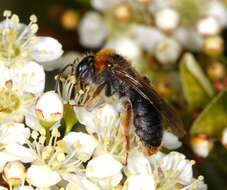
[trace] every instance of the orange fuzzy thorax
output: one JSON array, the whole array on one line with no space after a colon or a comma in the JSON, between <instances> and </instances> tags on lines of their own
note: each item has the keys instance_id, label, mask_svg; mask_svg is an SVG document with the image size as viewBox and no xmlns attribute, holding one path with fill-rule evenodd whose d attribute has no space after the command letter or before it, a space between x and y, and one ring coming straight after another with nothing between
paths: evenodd
<instances>
[{"instance_id":1,"label":"orange fuzzy thorax","mask_svg":"<svg viewBox=\"0 0 227 190\"><path fill-rule=\"evenodd\" d=\"M108 63L109 59L109 56L115 53L116 52L112 49L104 49L106 50L102 50L97 53L95 59L96 67L96 71L99 73L103 71L106 67Z\"/></svg>"}]
</instances>

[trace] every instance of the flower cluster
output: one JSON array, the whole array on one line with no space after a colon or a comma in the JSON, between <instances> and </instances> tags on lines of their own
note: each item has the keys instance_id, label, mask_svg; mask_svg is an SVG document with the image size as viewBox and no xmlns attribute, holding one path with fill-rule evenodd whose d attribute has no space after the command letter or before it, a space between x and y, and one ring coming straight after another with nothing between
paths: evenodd
<instances>
[{"instance_id":1,"label":"flower cluster","mask_svg":"<svg viewBox=\"0 0 227 190\"><path fill-rule=\"evenodd\" d=\"M0 155L1 153L1 169L3 178L11 188L58 188L89 190L113 190L117 189L128 190L148 190L155 189L159 190L178 189L184 190L195 189L203 190L207 189L202 176L197 179L193 178L192 166L194 161L187 160L183 154L176 152L171 152L167 154L160 152L152 156L146 156L143 152L140 146L136 145L132 142L128 157L126 162L126 154L127 152L119 120L119 113L114 105L108 104L95 108L91 113L80 107L76 107L75 110L81 123L85 124L87 132L71 131L62 136L60 132L62 126L58 122L63 116L63 105L61 99L53 92L46 92L41 96L36 105L37 121L27 122L25 127L22 123L11 122L1 126L0 136L1 144ZM56 106L50 109L51 104Z\"/></svg>"},{"instance_id":2,"label":"flower cluster","mask_svg":"<svg viewBox=\"0 0 227 190\"><path fill-rule=\"evenodd\" d=\"M31 21L27 26L20 23L17 15L11 15L11 11L4 11L5 20L0 25L0 48L1 73L0 92L0 171L2 178L0 189L46 189L111 190L167 190L171 189L188 190L194 189L201 190L206 190L207 186L203 183L203 176L194 179L192 169L193 161L187 160L183 154L176 152L167 152L172 149L178 148L181 144L176 136L165 130L162 144L163 149L159 152L151 156L146 155L142 145L135 133L135 128L131 126L129 148L126 143L123 127L121 121L121 108L116 101L105 102L89 111L79 105L88 100L93 89L89 87L78 90L75 86L75 77L68 74L66 78L58 75L58 80L63 83L59 88L61 97L53 91L44 92L45 75L43 67L40 63L57 59L62 53L61 45L54 39L47 37L39 37L35 35L38 29L35 16L31 16ZM71 94L72 90L75 96L72 100Z\"/></svg>"},{"instance_id":3,"label":"flower cluster","mask_svg":"<svg viewBox=\"0 0 227 190\"><path fill-rule=\"evenodd\" d=\"M130 0L126 1L120 0L112 1L92 0L91 4L96 11L89 11L82 19L79 29L81 43L85 46L90 47L100 47L100 46L116 48L121 53L129 58L133 62L141 61L141 56L144 51L153 56L158 61L163 64L175 63L178 59L184 50L195 51L204 51L208 53L216 54L223 50L223 41L219 34L227 24L226 20L227 12L223 1L209 0L183 0L179 1L175 0Z\"/></svg>"},{"instance_id":4,"label":"flower cluster","mask_svg":"<svg viewBox=\"0 0 227 190\"><path fill-rule=\"evenodd\" d=\"M35 15L31 15L29 24L27 25L20 23L19 18L16 14L12 14L11 11L6 10L3 14L5 19L0 24L0 68L1 72L0 93L0 123L2 124L6 122L13 121L22 122L25 116L28 116L32 114L32 108L34 108L35 102L38 96L43 92L45 84L45 75L43 67L40 63L47 62L56 59L62 55L62 45L56 40L49 37L40 37L36 36L38 28L37 22L37 18Z\"/></svg>"}]
</instances>

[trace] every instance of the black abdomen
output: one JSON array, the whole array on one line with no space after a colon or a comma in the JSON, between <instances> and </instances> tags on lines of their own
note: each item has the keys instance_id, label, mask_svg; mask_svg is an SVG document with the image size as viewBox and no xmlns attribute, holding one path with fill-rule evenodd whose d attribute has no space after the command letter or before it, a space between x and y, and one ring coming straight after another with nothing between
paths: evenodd
<instances>
[{"instance_id":1,"label":"black abdomen","mask_svg":"<svg viewBox=\"0 0 227 190\"><path fill-rule=\"evenodd\" d=\"M142 142L151 147L156 147L160 146L162 139L163 134L163 130L161 120L161 116L160 114L151 103L142 97L137 93L136 92L132 92L131 96L130 94L130 99L132 104L133 112L134 115L133 120L136 132Z\"/></svg>"}]
</instances>

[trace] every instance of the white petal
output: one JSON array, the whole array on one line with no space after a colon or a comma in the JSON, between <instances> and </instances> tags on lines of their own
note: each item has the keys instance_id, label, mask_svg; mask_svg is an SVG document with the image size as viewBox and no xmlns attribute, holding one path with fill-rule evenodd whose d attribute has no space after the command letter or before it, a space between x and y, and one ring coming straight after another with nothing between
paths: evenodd
<instances>
[{"instance_id":1,"label":"white petal","mask_svg":"<svg viewBox=\"0 0 227 190\"><path fill-rule=\"evenodd\" d=\"M102 188L100 189L109 189L111 185L112 188L118 185L122 179L123 175L122 177L122 173L118 172L120 173L115 174L115 175L108 178L100 179L98 179L98 180L94 178L93 181L94 181L100 185L98 186Z\"/></svg>"},{"instance_id":2,"label":"white petal","mask_svg":"<svg viewBox=\"0 0 227 190\"><path fill-rule=\"evenodd\" d=\"M179 140L177 136L174 135L174 134L167 131L164 131L162 143L162 145L166 148L170 150L179 148L182 144Z\"/></svg>"},{"instance_id":3,"label":"white petal","mask_svg":"<svg viewBox=\"0 0 227 190\"><path fill-rule=\"evenodd\" d=\"M81 21L79 29L80 41L84 46L93 47L97 47L101 45L106 37L107 37L107 28L102 17L97 13L95 12L88 12L83 18Z\"/></svg>"},{"instance_id":4,"label":"white petal","mask_svg":"<svg viewBox=\"0 0 227 190\"><path fill-rule=\"evenodd\" d=\"M12 143L11 143L6 146L5 151L15 157L15 160L19 160L25 163L28 163L34 161L36 159L36 155L34 151L30 149L25 147L18 144Z\"/></svg>"},{"instance_id":5,"label":"white petal","mask_svg":"<svg viewBox=\"0 0 227 190\"><path fill-rule=\"evenodd\" d=\"M155 189L155 184L154 179L152 175L137 175L129 177L125 183L123 189L121 190L155 190L156 188Z\"/></svg>"},{"instance_id":6,"label":"white petal","mask_svg":"<svg viewBox=\"0 0 227 190\"><path fill-rule=\"evenodd\" d=\"M123 1L121 0L113 0L115 1L111 0L91 0L91 3L94 8L100 11L107 11L112 8L121 3Z\"/></svg>"},{"instance_id":7,"label":"white petal","mask_svg":"<svg viewBox=\"0 0 227 190\"><path fill-rule=\"evenodd\" d=\"M52 171L50 167L46 165L32 165L32 166L28 168L27 173L27 178L28 182L37 187L43 188L45 187L49 187L54 185L58 183L61 179L61 178L57 172L53 171Z\"/></svg>"},{"instance_id":8,"label":"white petal","mask_svg":"<svg viewBox=\"0 0 227 190\"><path fill-rule=\"evenodd\" d=\"M156 167L156 166L160 164L160 161L164 158L165 154L163 154L163 153L159 151L158 153L157 151L157 153L153 155L148 157L147 159L148 159L152 169Z\"/></svg>"},{"instance_id":9,"label":"white petal","mask_svg":"<svg viewBox=\"0 0 227 190\"><path fill-rule=\"evenodd\" d=\"M113 38L108 41L105 46L105 48L112 48L116 50L116 52L124 56L128 59L133 62L134 60L134 62L139 60L141 54L141 50L139 46L136 42L136 41L130 38L126 37L119 37L117 38Z\"/></svg>"},{"instance_id":10,"label":"white petal","mask_svg":"<svg viewBox=\"0 0 227 190\"><path fill-rule=\"evenodd\" d=\"M173 9L169 8L166 8L161 10L157 12L156 11L155 17L155 21L158 27L163 30L172 30L176 28L178 24L179 20L179 17L178 12Z\"/></svg>"},{"instance_id":11,"label":"white petal","mask_svg":"<svg viewBox=\"0 0 227 190\"><path fill-rule=\"evenodd\" d=\"M36 37L38 38L36 43L32 44L32 45L30 48L30 53L35 60L39 62L46 62L51 61L60 57L63 53L62 46L58 41L53 38L47 37Z\"/></svg>"},{"instance_id":12,"label":"white petal","mask_svg":"<svg viewBox=\"0 0 227 190\"><path fill-rule=\"evenodd\" d=\"M15 143L24 144L25 142L29 137L30 136L30 132L29 128L25 128L24 124L20 123L6 123L0 127L0 135L1 133L0 141L1 143L6 144L11 143Z\"/></svg>"},{"instance_id":13,"label":"white petal","mask_svg":"<svg viewBox=\"0 0 227 190\"><path fill-rule=\"evenodd\" d=\"M27 62L21 70L20 75L21 75L20 78L26 76L27 79L24 84L24 90L31 93L38 94L42 92L43 92L45 85L45 74L44 70L42 66L35 62Z\"/></svg>"},{"instance_id":14,"label":"white petal","mask_svg":"<svg viewBox=\"0 0 227 190\"><path fill-rule=\"evenodd\" d=\"M201 49L203 45L203 40L202 36L199 35L196 31L189 28L178 28L175 32L174 36L179 42L182 46L190 50L195 50L197 51Z\"/></svg>"},{"instance_id":15,"label":"white petal","mask_svg":"<svg viewBox=\"0 0 227 190\"><path fill-rule=\"evenodd\" d=\"M132 150L134 151L130 152L128 159L127 171L127 175L137 175L141 174L148 175L152 173L151 170L150 164L147 158L142 153L137 150Z\"/></svg>"},{"instance_id":16,"label":"white petal","mask_svg":"<svg viewBox=\"0 0 227 190\"><path fill-rule=\"evenodd\" d=\"M87 177L71 174L66 174L68 175L63 175L63 177L66 181L71 182L66 186L66 190L76 190L74 189L81 190L99 190L99 189L96 185L86 178Z\"/></svg>"},{"instance_id":17,"label":"white petal","mask_svg":"<svg viewBox=\"0 0 227 190\"><path fill-rule=\"evenodd\" d=\"M99 179L111 177L117 174L121 171L122 167L122 164L116 160L110 155L109 154L105 154L94 158L90 161L88 163L86 170L86 176L90 178L97 178Z\"/></svg>"},{"instance_id":18,"label":"white petal","mask_svg":"<svg viewBox=\"0 0 227 190\"><path fill-rule=\"evenodd\" d=\"M165 39L165 35L157 29L141 25L135 25L132 29L132 33L134 34L134 38L143 48L149 52L154 52L154 50L158 43Z\"/></svg>"},{"instance_id":19,"label":"white petal","mask_svg":"<svg viewBox=\"0 0 227 190\"><path fill-rule=\"evenodd\" d=\"M220 25L216 19L212 17L207 17L203 19L198 22L197 28L198 32L202 35L217 35L220 31Z\"/></svg>"},{"instance_id":20,"label":"white petal","mask_svg":"<svg viewBox=\"0 0 227 190\"><path fill-rule=\"evenodd\" d=\"M0 173L2 173L4 167L7 162L17 160L17 158L11 154L6 152L7 151L1 151L0 154L0 159L1 157L0 162Z\"/></svg>"},{"instance_id":21,"label":"white petal","mask_svg":"<svg viewBox=\"0 0 227 190\"><path fill-rule=\"evenodd\" d=\"M74 110L80 123L86 126L86 130L91 134L97 131L98 130L96 125L95 122L95 115L91 112L87 111L85 108L81 107L74 107Z\"/></svg>"},{"instance_id":22,"label":"white petal","mask_svg":"<svg viewBox=\"0 0 227 190\"><path fill-rule=\"evenodd\" d=\"M96 142L95 138L90 135L80 132L71 132L65 136L63 140L67 143L68 146L74 146L74 147L79 154L79 158L80 156L83 161L86 161L90 158L94 151L97 145L97 140ZM83 157L84 156L86 156L87 160L84 160Z\"/></svg>"},{"instance_id":23,"label":"white petal","mask_svg":"<svg viewBox=\"0 0 227 190\"><path fill-rule=\"evenodd\" d=\"M80 55L78 52L71 51L66 53L61 57L57 59L50 62L47 62L42 64L45 70L46 71L50 71L58 69L62 69L63 68L68 64L70 64L74 62L76 57L77 58L81 56Z\"/></svg>"},{"instance_id":24,"label":"white petal","mask_svg":"<svg viewBox=\"0 0 227 190\"><path fill-rule=\"evenodd\" d=\"M227 26L227 14L226 5L221 1L209 1L209 4L207 9L207 13L205 13L209 16L211 16L215 17L222 27L223 27Z\"/></svg>"},{"instance_id":25,"label":"white petal","mask_svg":"<svg viewBox=\"0 0 227 190\"><path fill-rule=\"evenodd\" d=\"M8 190L6 187L0 186L0 190Z\"/></svg>"},{"instance_id":26,"label":"white petal","mask_svg":"<svg viewBox=\"0 0 227 190\"><path fill-rule=\"evenodd\" d=\"M176 172L176 176L178 177L178 183L184 184L186 185L191 183L193 178L192 166L192 162L188 160L186 160L184 155L180 153L176 152L171 152L162 159L161 166L160 166L163 172L164 173L168 173L168 171ZM180 170L180 175L178 175L178 173Z\"/></svg>"}]
</instances>

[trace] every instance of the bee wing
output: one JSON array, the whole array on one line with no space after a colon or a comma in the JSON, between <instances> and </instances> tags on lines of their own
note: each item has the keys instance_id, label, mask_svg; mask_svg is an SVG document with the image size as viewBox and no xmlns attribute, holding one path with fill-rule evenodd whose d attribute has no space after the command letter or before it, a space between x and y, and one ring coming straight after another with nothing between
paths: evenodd
<instances>
[{"instance_id":1,"label":"bee wing","mask_svg":"<svg viewBox=\"0 0 227 190\"><path fill-rule=\"evenodd\" d=\"M144 98L148 100L157 110L158 111L172 124L171 126L173 133L180 137L181 137L185 134L182 121L178 116L173 108L163 99L156 92L147 81L143 80L137 73L133 71L133 75L127 74L130 73L126 71L119 67L115 67L113 70L114 74L123 80L133 88L137 92Z\"/></svg>"}]
</instances>

